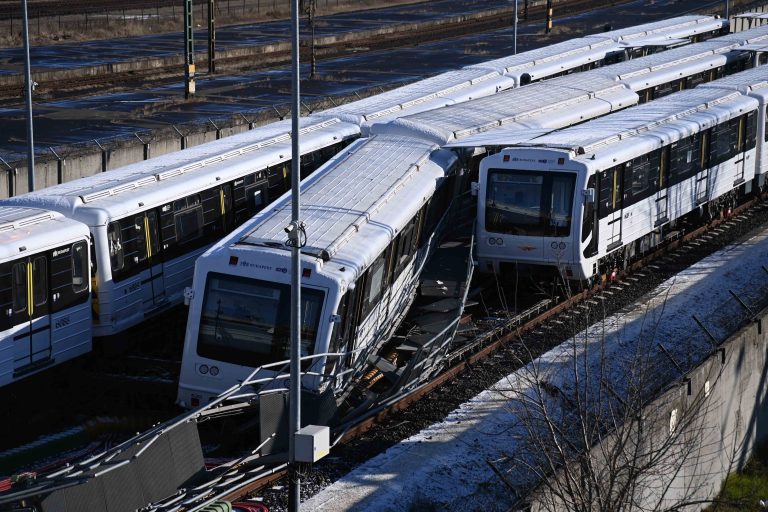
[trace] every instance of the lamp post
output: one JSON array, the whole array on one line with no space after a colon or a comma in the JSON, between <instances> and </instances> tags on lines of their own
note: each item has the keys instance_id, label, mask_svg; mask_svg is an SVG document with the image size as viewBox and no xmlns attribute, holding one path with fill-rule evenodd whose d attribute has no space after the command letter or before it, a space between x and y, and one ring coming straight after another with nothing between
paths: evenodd
<instances>
[{"instance_id":1,"label":"lamp post","mask_svg":"<svg viewBox=\"0 0 768 512\"><path fill-rule=\"evenodd\" d=\"M300 364L300 338L301 292L300 287L301 225L299 217L300 181L299 118L300 114L299 67L299 0L292 0L291 7L292 44L291 49L292 71L292 164L291 168L292 194L292 221L288 229L289 241L292 248L291 289L290 390L289 397L289 508L291 512L299 511L300 506L300 478L296 458L296 434L300 427L300 391L301 387Z\"/></svg>"},{"instance_id":2,"label":"lamp post","mask_svg":"<svg viewBox=\"0 0 768 512\"><path fill-rule=\"evenodd\" d=\"M514 5L514 19L513 42L513 54L517 55L517 42L518 20L518 0L515 0Z\"/></svg>"},{"instance_id":3,"label":"lamp post","mask_svg":"<svg viewBox=\"0 0 768 512\"><path fill-rule=\"evenodd\" d=\"M28 153L28 191L34 191L35 187L35 172L34 149L33 130L32 93L35 85L32 81L31 75L31 71L29 43L28 22L27 0L21 0L22 13L23 39L25 61L25 82L27 125Z\"/></svg>"}]
</instances>

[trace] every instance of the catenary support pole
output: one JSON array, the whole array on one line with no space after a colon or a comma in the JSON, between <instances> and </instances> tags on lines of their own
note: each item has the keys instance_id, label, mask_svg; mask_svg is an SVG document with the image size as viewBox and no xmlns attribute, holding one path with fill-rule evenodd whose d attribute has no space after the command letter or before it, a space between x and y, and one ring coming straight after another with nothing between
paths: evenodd
<instances>
[{"instance_id":1,"label":"catenary support pole","mask_svg":"<svg viewBox=\"0 0 768 512\"><path fill-rule=\"evenodd\" d=\"M28 19L27 0L22 0L21 5L22 11L23 38L25 61L25 75L27 128L28 150L28 191L34 191L35 187L35 172L34 149L33 126L32 97L34 86L31 76L30 51L28 24Z\"/></svg>"},{"instance_id":2,"label":"catenary support pole","mask_svg":"<svg viewBox=\"0 0 768 512\"><path fill-rule=\"evenodd\" d=\"M514 31L513 40L513 54L516 55L517 53L517 43L518 21L518 0L515 0L514 5L514 28L513 33Z\"/></svg>"},{"instance_id":3,"label":"catenary support pole","mask_svg":"<svg viewBox=\"0 0 768 512\"><path fill-rule=\"evenodd\" d=\"M185 99L189 99L195 95L195 75L194 52L194 37L193 14L193 7L192 0L184 0L184 18L185 60Z\"/></svg>"},{"instance_id":4,"label":"catenary support pole","mask_svg":"<svg viewBox=\"0 0 768 512\"><path fill-rule=\"evenodd\" d=\"M215 66L216 40L215 17L215 0L208 0L208 71L211 75L216 72Z\"/></svg>"},{"instance_id":5,"label":"catenary support pole","mask_svg":"<svg viewBox=\"0 0 768 512\"><path fill-rule=\"evenodd\" d=\"M546 5L546 18L545 33L549 34L552 30L553 22L553 4L552 0L547 0Z\"/></svg>"},{"instance_id":6,"label":"catenary support pole","mask_svg":"<svg viewBox=\"0 0 768 512\"><path fill-rule=\"evenodd\" d=\"M292 220L289 232L289 241L292 239L291 301L290 385L289 440L289 511L296 512L300 507L300 477L296 460L295 438L301 422L300 413L300 337L301 305L300 272L301 241L300 202L300 166L299 123L300 111L299 38L299 0L291 0L291 12L292 108L292 162L291 171L292 193Z\"/></svg>"}]
</instances>

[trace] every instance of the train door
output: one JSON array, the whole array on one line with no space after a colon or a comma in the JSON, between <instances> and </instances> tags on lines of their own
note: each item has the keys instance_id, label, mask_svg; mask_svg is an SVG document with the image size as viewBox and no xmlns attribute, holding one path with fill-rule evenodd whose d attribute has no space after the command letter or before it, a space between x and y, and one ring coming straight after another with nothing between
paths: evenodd
<instances>
[{"instance_id":1,"label":"train door","mask_svg":"<svg viewBox=\"0 0 768 512\"><path fill-rule=\"evenodd\" d=\"M605 251L609 252L616 248L621 246L622 232L622 222L623 212L622 207L623 199L622 195L623 169L624 165L620 164L601 173L600 194L600 206L602 210L600 217L604 219L606 242L607 246Z\"/></svg>"},{"instance_id":2,"label":"train door","mask_svg":"<svg viewBox=\"0 0 768 512\"><path fill-rule=\"evenodd\" d=\"M754 132L748 135L748 126L754 128L754 111L747 116L743 115L738 118L736 147L735 150L737 151L735 161L734 186L739 185L745 181L746 150L748 146L747 142L750 138L754 139Z\"/></svg>"},{"instance_id":3,"label":"train door","mask_svg":"<svg viewBox=\"0 0 768 512\"><path fill-rule=\"evenodd\" d=\"M660 151L660 159L658 165L658 170L657 183L655 197L655 208L654 227L660 226L668 221L668 214L669 192L668 188L669 170L669 147L665 146Z\"/></svg>"},{"instance_id":4,"label":"train door","mask_svg":"<svg viewBox=\"0 0 768 512\"><path fill-rule=\"evenodd\" d=\"M47 259L43 254L16 261L11 268L12 290L12 323L19 327L13 338L14 368L14 375L25 373L25 370L50 360L52 352L48 296L48 270Z\"/></svg>"},{"instance_id":5,"label":"train door","mask_svg":"<svg viewBox=\"0 0 768 512\"><path fill-rule=\"evenodd\" d=\"M159 223L158 216L154 209L137 215L134 219L137 232L137 251L140 259L145 259L148 270L148 282L146 287L141 286L147 290L142 295L145 308L148 306L162 304L166 299L163 263L161 256L159 237Z\"/></svg>"},{"instance_id":6,"label":"train door","mask_svg":"<svg viewBox=\"0 0 768 512\"><path fill-rule=\"evenodd\" d=\"M699 147L699 167L700 171L696 174L695 187L695 196L696 206L707 201L709 193L709 145L710 133L707 131L700 134Z\"/></svg>"}]
</instances>

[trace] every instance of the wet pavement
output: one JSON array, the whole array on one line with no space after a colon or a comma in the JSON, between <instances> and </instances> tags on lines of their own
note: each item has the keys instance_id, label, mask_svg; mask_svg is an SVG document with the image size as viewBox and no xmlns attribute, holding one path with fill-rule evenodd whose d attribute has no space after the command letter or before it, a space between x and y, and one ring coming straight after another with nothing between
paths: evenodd
<instances>
[{"instance_id":1,"label":"wet pavement","mask_svg":"<svg viewBox=\"0 0 768 512\"><path fill-rule=\"evenodd\" d=\"M62 69L101 65L144 58L154 58L182 55L184 50L183 31L170 33L118 39L67 43L30 48L33 70ZM507 0L439 0L422 3L316 17L315 37L379 29L387 26L422 22L498 9L508 9L512 4ZM220 51L241 47L262 45L290 41L290 20L280 20L260 23L216 28L216 48ZM23 48L0 48L0 73L23 73ZM207 19L197 18L192 22L205 28L195 30L195 42L196 52L207 53Z\"/></svg>"},{"instance_id":2,"label":"wet pavement","mask_svg":"<svg viewBox=\"0 0 768 512\"><path fill-rule=\"evenodd\" d=\"M250 120L258 116L287 116L290 99L290 68L285 68L223 76L199 77L197 81L197 98L190 102L183 102L183 80L141 91L121 92L34 105L36 153L50 157L52 147L58 152L76 152L76 148L62 149L63 145L94 144L94 139L105 145L119 138L150 135L150 131L175 126L183 133L191 131L194 124L218 123L240 116ZM314 100L354 96L356 92L379 88L389 88L442 72L512 54L514 30L510 28L468 35L437 42L381 51L360 53L318 62L318 77L314 80L303 80L301 86L302 101L308 105ZM556 13L554 34L543 36L543 23L521 23L518 32L518 52L590 33L599 33L608 22L616 29L698 11L716 12L722 6L720 1L703 4L694 0L653 2L637 1L571 16ZM20 107L0 109L0 158L10 162L26 160L24 110ZM429 2L429 11L421 4L396 8L396 12L409 12L420 20L442 2ZM355 19L367 19L372 14L358 12L334 16L352 24ZM506 2L479 1L463 3L468 6L483 4L486 8ZM303 65L302 77L309 75L308 65ZM266 23L249 30L263 30ZM381 17L384 10L372 11ZM233 33L246 28L234 27Z\"/></svg>"}]
</instances>

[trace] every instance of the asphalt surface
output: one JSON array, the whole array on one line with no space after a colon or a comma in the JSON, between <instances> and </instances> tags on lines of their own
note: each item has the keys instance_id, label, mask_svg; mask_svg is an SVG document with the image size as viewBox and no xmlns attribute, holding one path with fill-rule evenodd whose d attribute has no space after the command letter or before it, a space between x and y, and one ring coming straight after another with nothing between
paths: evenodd
<instances>
[{"instance_id":1,"label":"asphalt surface","mask_svg":"<svg viewBox=\"0 0 768 512\"><path fill-rule=\"evenodd\" d=\"M30 48L33 70L64 69L129 61L139 58L164 57L184 54L183 31L162 34L100 41L74 42ZM429 2L316 17L315 37L371 30L393 25L421 22L503 8L510 8L509 0L438 0ZM222 27L216 29L216 44L219 51L240 47L269 44L288 41L290 36L290 19L253 24ZM23 48L5 48L0 50L0 74L23 73ZM207 19L196 18L192 22L197 26L204 27L195 31L195 46L197 52L207 52Z\"/></svg>"},{"instance_id":2,"label":"asphalt surface","mask_svg":"<svg viewBox=\"0 0 768 512\"><path fill-rule=\"evenodd\" d=\"M183 102L184 80L139 91L130 91L36 104L34 108L36 153L42 157L51 156L50 147L60 154L77 152L70 145L108 144L117 138L149 135L152 130L177 126L182 133L190 131L189 125L225 120L241 114L249 119L262 112L274 112L275 117L288 114L290 98L290 68L283 68L225 76L197 77L197 98L192 102ZM468 65L512 54L514 29L510 28L474 34L432 43L374 52L363 51L343 57L318 61L318 79L302 81L301 92L304 103L319 98L344 96L378 87L390 87ZM521 23L518 29L518 52L586 34L602 32L608 22L616 29L694 12L717 12L722 5L721 1L702 3L695 0L661 1L637 1L570 16L556 12L554 33L544 37L542 23ZM400 15L403 20L423 19L429 15L442 16L453 2L439 1L396 8L336 15L322 19L330 33L340 27L355 25L353 20ZM0 109L0 157L9 163L25 160L25 131L24 110L21 106ZM471 6L497 7L505 2L479 0L464 2L465 9ZM236 27L231 30L258 32L281 22L271 22L250 27ZM97 58L91 52L83 51L91 63ZM302 76L309 75L308 65L303 65ZM139 43L151 38L136 38ZM110 42L94 43L108 46Z\"/></svg>"}]
</instances>

